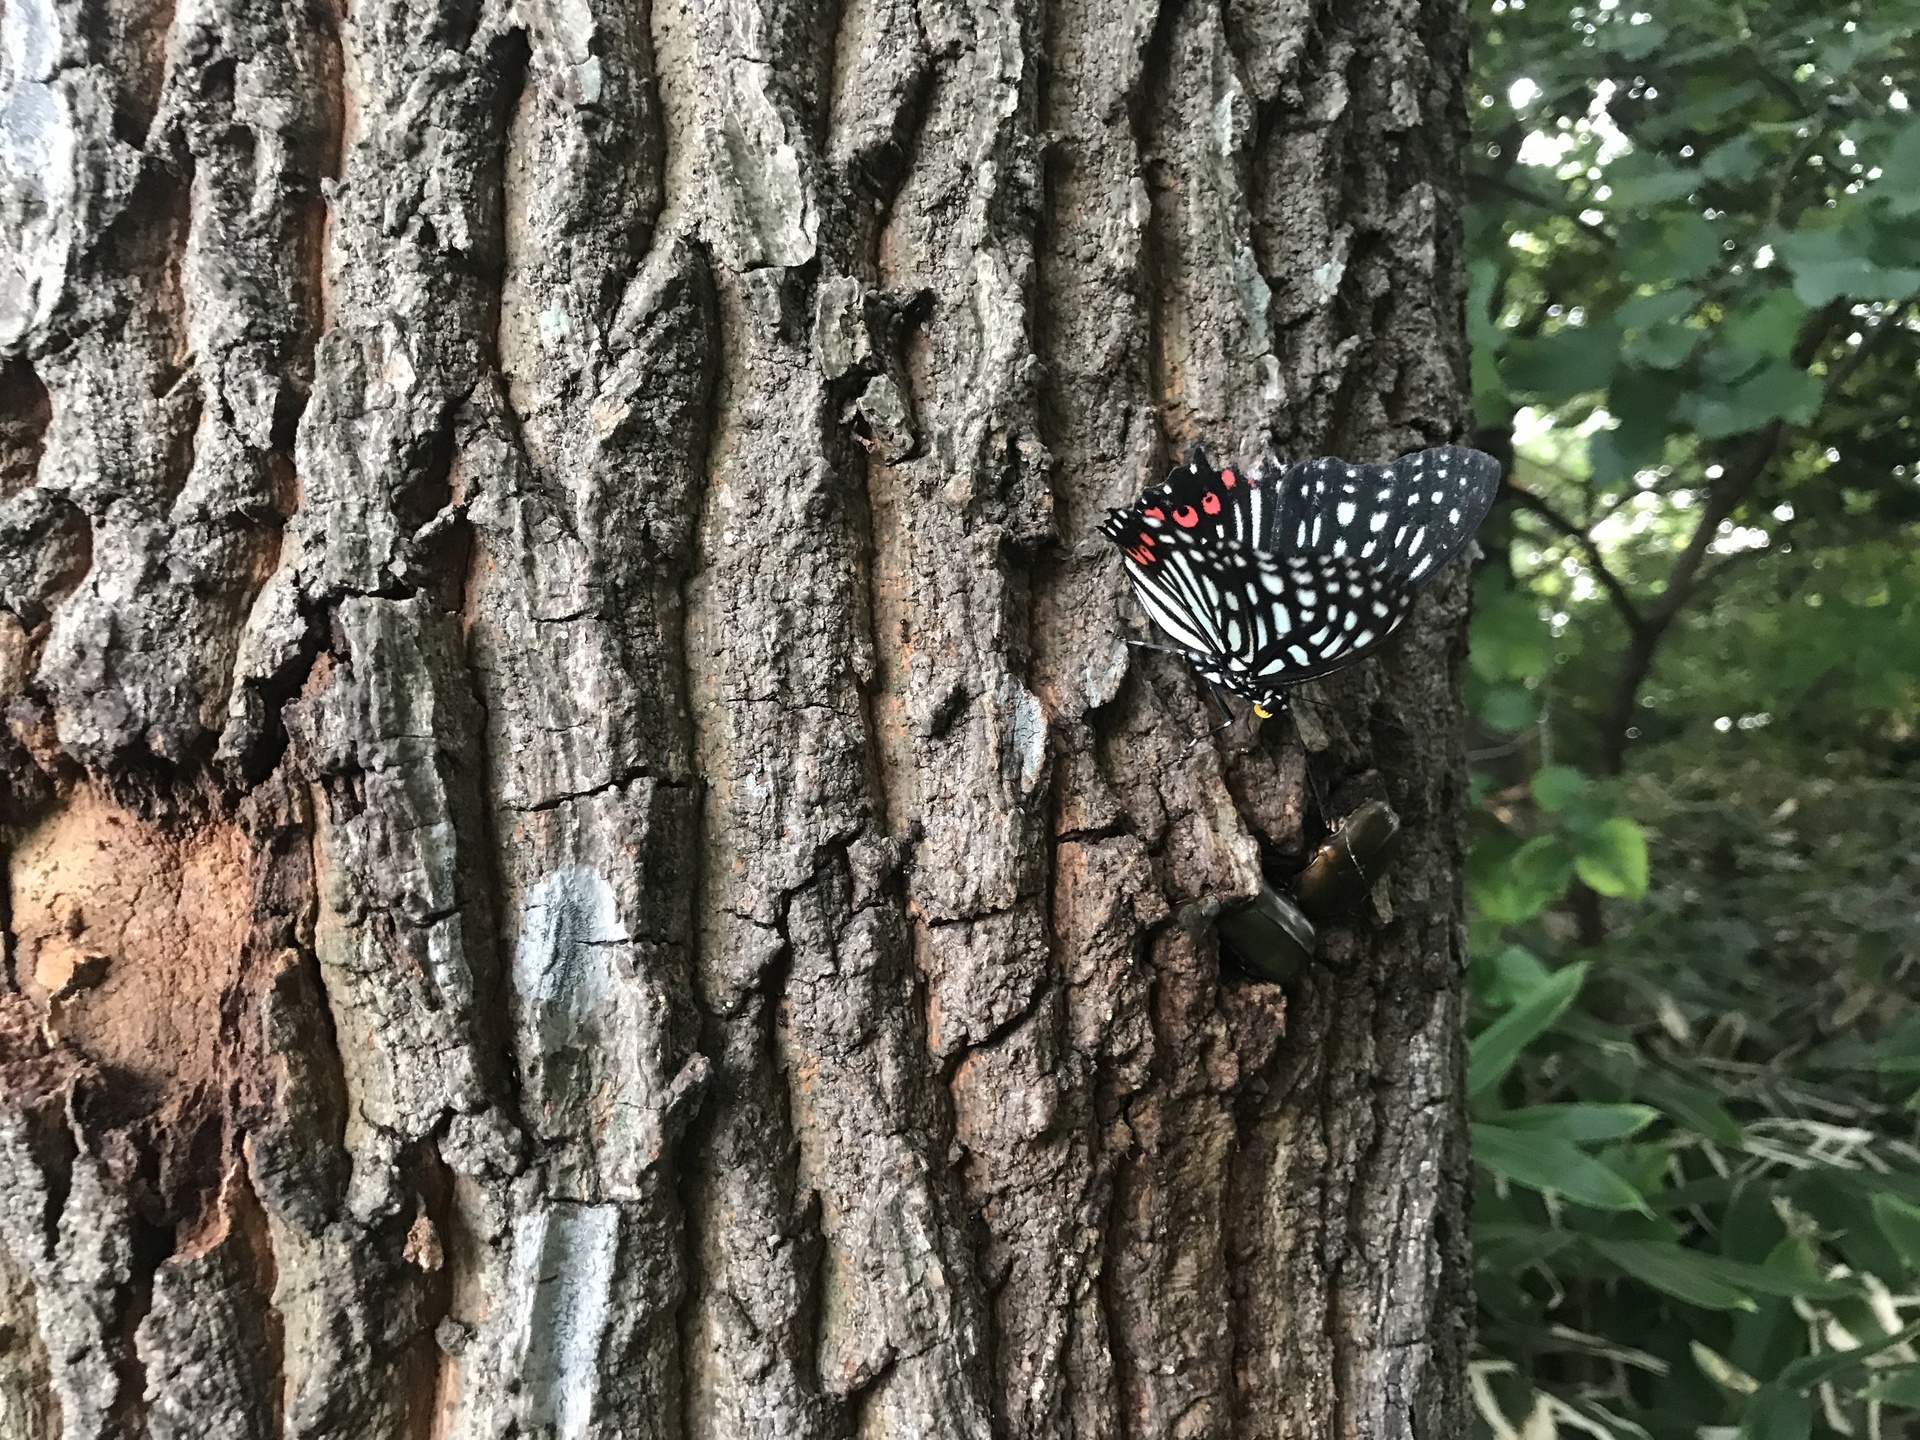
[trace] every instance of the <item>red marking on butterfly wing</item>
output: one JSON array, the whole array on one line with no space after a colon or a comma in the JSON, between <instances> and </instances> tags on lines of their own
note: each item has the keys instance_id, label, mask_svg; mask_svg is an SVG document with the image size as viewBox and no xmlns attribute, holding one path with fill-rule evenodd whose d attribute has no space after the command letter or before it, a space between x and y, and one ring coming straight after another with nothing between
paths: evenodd
<instances>
[{"instance_id":1,"label":"red marking on butterfly wing","mask_svg":"<svg viewBox=\"0 0 1920 1440\"><path fill-rule=\"evenodd\" d=\"M1201 507L1208 515L1218 515L1222 509L1222 499L1217 493L1209 491L1202 496Z\"/></svg>"},{"instance_id":2,"label":"red marking on butterfly wing","mask_svg":"<svg viewBox=\"0 0 1920 1440\"><path fill-rule=\"evenodd\" d=\"M1191 505L1186 505L1173 511L1172 517L1176 523L1184 528L1193 528L1198 522L1198 514Z\"/></svg>"}]
</instances>

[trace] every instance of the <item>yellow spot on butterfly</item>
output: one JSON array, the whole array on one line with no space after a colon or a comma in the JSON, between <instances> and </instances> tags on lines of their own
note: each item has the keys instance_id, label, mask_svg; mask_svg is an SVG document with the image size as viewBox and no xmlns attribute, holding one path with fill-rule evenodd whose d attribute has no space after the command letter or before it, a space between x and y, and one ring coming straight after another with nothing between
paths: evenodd
<instances>
[{"instance_id":1,"label":"yellow spot on butterfly","mask_svg":"<svg viewBox=\"0 0 1920 1440\"><path fill-rule=\"evenodd\" d=\"M1272 712L1262 705L1256 703L1252 707L1253 712L1258 718L1265 719L1272 718Z\"/></svg>"}]
</instances>

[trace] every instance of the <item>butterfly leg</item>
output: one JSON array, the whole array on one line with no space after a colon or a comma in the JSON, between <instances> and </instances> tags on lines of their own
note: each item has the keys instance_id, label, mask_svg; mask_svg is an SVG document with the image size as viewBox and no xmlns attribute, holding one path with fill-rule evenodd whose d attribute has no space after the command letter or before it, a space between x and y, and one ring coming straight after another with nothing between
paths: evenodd
<instances>
[{"instance_id":1,"label":"butterfly leg","mask_svg":"<svg viewBox=\"0 0 1920 1440\"><path fill-rule=\"evenodd\" d=\"M1206 681L1208 693L1224 718L1220 723L1211 727L1192 738L1182 757L1192 754L1202 741L1207 740L1232 726L1235 722L1235 718L1220 688L1212 680Z\"/></svg>"},{"instance_id":2,"label":"butterfly leg","mask_svg":"<svg viewBox=\"0 0 1920 1440\"><path fill-rule=\"evenodd\" d=\"M1319 821L1323 829L1330 830L1334 821L1324 795L1314 774L1311 752L1306 747L1302 736L1303 775Z\"/></svg>"},{"instance_id":3,"label":"butterfly leg","mask_svg":"<svg viewBox=\"0 0 1920 1440\"><path fill-rule=\"evenodd\" d=\"M1127 639L1126 643L1129 647L1174 655L1191 662L1192 657L1187 651L1179 648L1146 641Z\"/></svg>"}]
</instances>

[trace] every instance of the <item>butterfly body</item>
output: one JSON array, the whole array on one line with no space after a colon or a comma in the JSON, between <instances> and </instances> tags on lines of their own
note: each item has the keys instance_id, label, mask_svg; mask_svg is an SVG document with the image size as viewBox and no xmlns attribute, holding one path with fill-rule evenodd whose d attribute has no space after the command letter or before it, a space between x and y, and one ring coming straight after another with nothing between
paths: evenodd
<instances>
[{"instance_id":1,"label":"butterfly body","mask_svg":"<svg viewBox=\"0 0 1920 1440\"><path fill-rule=\"evenodd\" d=\"M1198 446L1162 485L1144 492L1130 508L1112 511L1102 531L1121 549L1132 586L1143 607L1210 684L1247 699L1262 716L1284 708L1289 687L1349 665L1380 648L1406 617L1419 593L1465 545L1490 509L1501 478L1498 463L1479 451L1448 445L1377 466L1324 458L1284 467L1270 457L1252 472L1212 468Z\"/></svg>"}]
</instances>

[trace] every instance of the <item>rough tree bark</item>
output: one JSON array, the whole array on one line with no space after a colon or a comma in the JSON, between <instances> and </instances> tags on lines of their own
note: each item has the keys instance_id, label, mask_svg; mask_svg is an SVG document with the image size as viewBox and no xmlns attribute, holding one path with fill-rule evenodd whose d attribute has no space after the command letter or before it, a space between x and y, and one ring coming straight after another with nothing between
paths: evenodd
<instances>
[{"instance_id":1,"label":"rough tree bark","mask_svg":"<svg viewBox=\"0 0 1920 1440\"><path fill-rule=\"evenodd\" d=\"M1388 885L1288 993L1222 969L1209 918L1300 854L1303 748L1285 723L1189 743L1207 719L1190 674L1123 641L1140 623L1097 523L1189 443L1382 457L1457 435L1464 375L1458 225L1466 21L1459 0L351 0L0 0L0 758L8 880L0 990L0 1434L9 1440L469 1437L1451 1437L1467 1433L1457 663L1465 581L1440 584L1388 658L1311 689L1300 729L1336 796L1387 795L1411 838Z\"/></svg>"}]
</instances>

